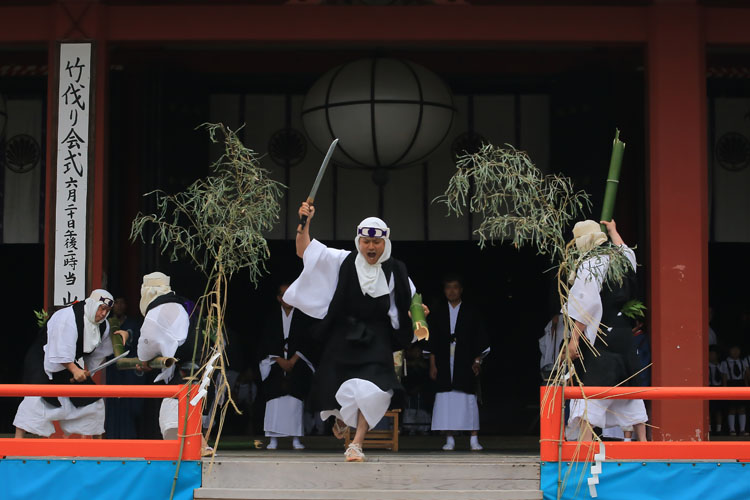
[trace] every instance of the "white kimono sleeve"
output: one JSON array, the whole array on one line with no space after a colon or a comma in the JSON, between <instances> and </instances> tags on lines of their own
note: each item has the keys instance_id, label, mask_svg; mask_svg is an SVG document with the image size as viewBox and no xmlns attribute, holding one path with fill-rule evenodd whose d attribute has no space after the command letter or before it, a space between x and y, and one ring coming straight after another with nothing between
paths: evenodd
<instances>
[{"instance_id":1,"label":"white kimono sleeve","mask_svg":"<svg viewBox=\"0 0 750 500\"><path fill-rule=\"evenodd\" d=\"M148 311L142 326L137 348L137 355L140 361L148 361L158 356L173 357L178 347L185 342L189 328L189 317L183 306L177 303L166 303ZM174 372L175 366L164 368L155 381L168 381Z\"/></svg>"},{"instance_id":2,"label":"white kimono sleeve","mask_svg":"<svg viewBox=\"0 0 750 500\"><path fill-rule=\"evenodd\" d=\"M596 339L596 335L603 312L600 293L609 265L609 256L604 255L590 258L582 262L578 267L574 283L569 292L568 301L565 306L570 317L586 325L585 332L587 339L593 344ZM625 245L621 245L624 254L635 270L636 264L634 251Z\"/></svg>"},{"instance_id":3,"label":"white kimono sleeve","mask_svg":"<svg viewBox=\"0 0 750 500\"><path fill-rule=\"evenodd\" d=\"M303 254L303 270L299 277L290 285L283 297L284 302L297 308L309 316L320 320L325 317L337 286L340 266L350 253L350 251L329 248L313 238Z\"/></svg>"},{"instance_id":4,"label":"white kimono sleeve","mask_svg":"<svg viewBox=\"0 0 750 500\"><path fill-rule=\"evenodd\" d=\"M587 259L578 266L574 283L569 292L568 300L565 305L568 314L572 319L585 325L585 334L590 343L594 343L603 312L600 294L602 281L608 269L609 261L609 256L600 256Z\"/></svg>"},{"instance_id":5,"label":"white kimono sleeve","mask_svg":"<svg viewBox=\"0 0 750 500\"><path fill-rule=\"evenodd\" d=\"M68 307L59 311L52 315L47 324L47 343L44 348L45 352L45 370L50 365L56 365L52 372L59 371L64 368L61 364L75 361L76 345L78 333L75 317L72 307Z\"/></svg>"}]
</instances>

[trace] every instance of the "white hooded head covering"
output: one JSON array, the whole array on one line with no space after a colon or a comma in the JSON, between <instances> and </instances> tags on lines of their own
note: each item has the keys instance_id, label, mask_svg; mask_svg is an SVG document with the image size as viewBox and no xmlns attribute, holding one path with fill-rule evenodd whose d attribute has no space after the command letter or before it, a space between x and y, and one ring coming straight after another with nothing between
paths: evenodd
<instances>
[{"instance_id":1,"label":"white hooded head covering","mask_svg":"<svg viewBox=\"0 0 750 500\"><path fill-rule=\"evenodd\" d=\"M170 284L170 277L160 272L154 272L144 276L141 291L140 310L145 318L147 308L150 303L159 296L164 295L172 291Z\"/></svg>"},{"instance_id":2,"label":"white hooded head covering","mask_svg":"<svg viewBox=\"0 0 750 500\"><path fill-rule=\"evenodd\" d=\"M571 270L568 276L568 282L572 284L575 279L578 266L586 257L587 253L596 247L606 242L608 238L604 232L602 232L600 224L592 220L585 220L576 223L573 230L574 237L576 246L580 253L580 255L576 263L576 269Z\"/></svg>"},{"instance_id":3,"label":"white hooded head covering","mask_svg":"<svg viewBox=\"0 0 750 500\"><path fill-rule=\"evenodd\" d=\"M101 334L99 326L106 318L109 314L109 311L101 321L97 322L96 317L98 310L101 305L105 305L111 308L114 301L113 297L108 291L101 289L97 289L92 291L89 297L84 300L84 307L83 348L84 353L90 353L101 343Z\"/></svg>"},{"instance_id":4,"label":"white hooded head covering","mask_svg":"<svg viewBox=\"0 0 750 500\"><path fill-rule=\"evenodd\" d=\"M391 252L390 230L387 226L384 221L376 217L368 217L359 224L357 230L357 235L355 238L355 246L357 250L357 255L355 259L355 266L360 286L363 293L375 298L388 294L390 290L381 264L390 258ZM361 237L377 237L385 239L385 248L383 253L374 265L369 264L365 258L360 252L360 246L359 242Z\"/></svg>"},{"instance_id":5,"label":"white hooded head covering","mask_svg":"<svg viewBox=\"0 0 750 500\"><path fill-rule=\"evenodd\" d=\"M576 223L574 227L573 232L577 249L583 254L602 244L607 241L607 237L605 233L601 231L601 227L600 224L592 220L584 220Z\"/></svg>"}]
</instances>

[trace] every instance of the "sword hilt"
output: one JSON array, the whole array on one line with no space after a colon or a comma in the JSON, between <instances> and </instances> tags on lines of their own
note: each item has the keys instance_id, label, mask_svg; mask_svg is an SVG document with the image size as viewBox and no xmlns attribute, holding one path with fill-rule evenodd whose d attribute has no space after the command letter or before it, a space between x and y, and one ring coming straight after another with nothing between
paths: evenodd
<instances>
[{"instance_id":1,"label":"sword hilt","mask_svg":"<svg viewBox=\"0 0 750 500\"><path fill-rule=\"evenodd\" d=\"M300 231L304 230L305 225L306 225L308 219L308 215L304 215L300 217L299 221L300 227ZM312 205L314 200L311 198L307 198L306 202L310 205Z\"/></svg>"}]
</instances>

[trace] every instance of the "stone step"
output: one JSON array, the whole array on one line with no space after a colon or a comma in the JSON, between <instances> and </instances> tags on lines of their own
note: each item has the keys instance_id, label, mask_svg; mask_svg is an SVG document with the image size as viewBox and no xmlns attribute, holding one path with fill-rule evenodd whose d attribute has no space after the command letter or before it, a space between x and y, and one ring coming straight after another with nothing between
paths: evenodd
<instances>
[{"instance_id":1,"label":"stone step","mask_svg":"<svg viewBox=\"0 0 750 500\"><path fill-rule=\"evenodd\" d=\"M206 463L203 467L203 488L229 488L263 490L354 490L358 489L385 490L470 490L496 491L509 490L535 490L539 488L539 463L445 462L388 461L384 462L346 463L340 459L336 461L294 460L278 461L268 460L216 461L212 464Z\"/></svg>"},{"instance_id":2,"label":"stone step","mask_svg":"<svg viewBox=\"0 0 750 500\"><path fill-rule=\"evenodd\" d=\"M441 490L431 489L415 490L369 489L365 488L357 489L334 489L330 490L314 489L287 489L211 488L203 487L194 491L194 500L346 500L459 500L542 500L543 496L541 490L523 490L481 491L473 489L467 490Z\"/></svg>"}]
</instances>

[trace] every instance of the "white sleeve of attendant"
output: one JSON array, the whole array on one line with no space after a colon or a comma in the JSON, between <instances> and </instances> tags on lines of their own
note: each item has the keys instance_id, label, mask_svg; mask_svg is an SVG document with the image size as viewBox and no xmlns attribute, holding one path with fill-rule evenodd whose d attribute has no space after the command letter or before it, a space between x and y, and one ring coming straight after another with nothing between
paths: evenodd
<instances>
[{"instance_id":1,"label":"white sleeve of attendant","mask_svg":"<svg viewBox=\"0 0 750 500\"><path fill-rule=\"evenodd\" d=\"M144 319L137 347L138 358L142 361L147 361L159 356L173 357L176 352L177 348L185 342L189 328L189 316L182 305L175 303L169 303L159 306L149 311Z\"/></svg>"},{"instance_id":2,"label":"white sleeve of attendant","mask_svg":"<svg viewBox=\"0 0 750 500\"><path fill-rule=\"evenodd\" d=\"M324 318L327 313L337 285L340 266L351 251L329 248L313 238L303 254L303 270L299 277L290 285L282 298L285 302L299 309L309 316L318 319Z\"/></svg>"},{"instance_id":3,"label":"white sleeve of attendant","mask_svg":"<svg viewBox=\"0 0 750 500\"><path fill-rule=\"evenodd\" d=\"M164 332L162 328L154 318L150 317L151 310L143 322L141 329L141 334L139 338L137 349L137 356L142 361L148 361L159 356L173 356L178 346L178 342Z\"/></svg>"},{"instance_id":4,"label":"white sleeve of attendant","mask_svg":"<svg viewBox=\"0 0 750 500\"><path fill-rule=\"evenodd\" d=\"M538 339L539 347L541 355L540 358L540 369L542 369L546 366L554 363L553 354L552 355L554 348L552 326L552 320L550 320L544 328L544 335Z\"/></svg>"},{"instance_id":5,"label":"white sleeve of attendant","mask_svg":"<svg viewBox=\"0 0 750 500\"><path fill-rule=\"evenodd\" d=\"M593 345L602 315L602 306L600 294L602 280L609 264L609 259L606 255L589 259L581 263L577 269L575 281L569 292L568 301L565 306L570 317L586 325L586 337Z\"/></svg>"},{"instance_id":6,"label":"white sleeve of attendant","mask_svg":"<svg viewBox=\"0 0 750 500\"><path fill-rule=\"evenodd\" d=\"M271 368L275 361L271 359L271 356L268 356L259 362L259 369L262 382L270 375Z\"/></svg>"},{"instance_id":7,"label":"white sleeve of attendant","mask_svg":"<svg viewBox=\"0 0 750 500\"><path fill-rule=\"evenodd\" d=\"M47 343L45 347L46 357L49 362L63 364L75 361L76 344L78 333L76 322L72 307L57 312L50 320L47 325L48 333Z\"/></svg>"},{"instance_id":8,"label":"white sleeve of attendant","mask_svg":"<svg viewBox=\"0 0 750 500\"><path fill-rule=\"evenodd\" d=\"M308 358L302 353L298 351L296 353L299 357L301 359L306 363L313 373L315 373L315 369L314 367Z\"/></svg>"},{"instance_id":9,"label":"white sleeve of attendant","mask_svg":"<svg viewBox=\"0 0 750 500\"><path fill-rule=\"evenodd\" d=\"M620 246L623 250L624 254L631 264L634 270L637 271L637 264L635 254L633 250L625 244L620 245Z\"/></svg>"}]
</instances>

